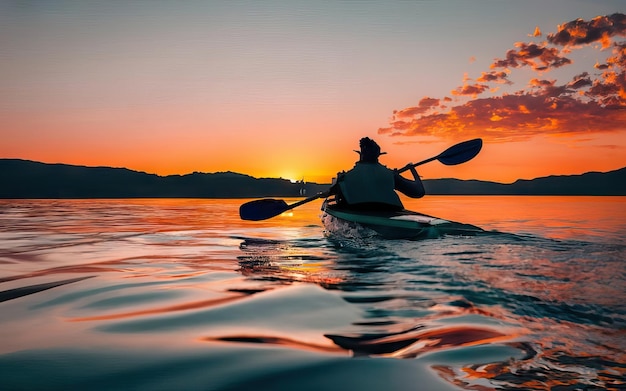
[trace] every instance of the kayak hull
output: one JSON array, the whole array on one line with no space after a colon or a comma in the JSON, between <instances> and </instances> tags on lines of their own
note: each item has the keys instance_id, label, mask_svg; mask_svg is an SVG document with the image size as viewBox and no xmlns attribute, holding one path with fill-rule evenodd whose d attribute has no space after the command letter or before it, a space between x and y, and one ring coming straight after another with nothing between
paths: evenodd
<instances>
[{"instance_id":1,"label":"kayak hull","mask_svg":"<svg viewBox=\"0 0 626 391\"><path fill-rule=\"evenodd\" d=\"M408 210L392 211L371 210L366 211L348 210L326 200L322 207L323 212L322 221L327 232L332 235L353 237L354 236L378 236L388 239L408 239L435 238L450 235L472 236L484 231L480 228L475 226L442 219Z\"/></svg>"}]
</instances>

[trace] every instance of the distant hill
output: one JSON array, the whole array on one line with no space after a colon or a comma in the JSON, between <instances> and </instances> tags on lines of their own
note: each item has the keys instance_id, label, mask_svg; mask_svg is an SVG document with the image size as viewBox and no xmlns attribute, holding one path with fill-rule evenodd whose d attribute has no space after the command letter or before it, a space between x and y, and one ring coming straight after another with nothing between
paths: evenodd
<instances>
[{"instance_id":1,"label":"distant hill","mask_svg":"<svg viewBox=\"0 0 626 391\"><path fill-rule=\"evenodd\" d=\"M287 179L257 178L232 172L202 173L162 176L129 170L124 168L89 167L61 164L49 164L17 159L0 159L0 198L248 198L282 196L280 197L300 196L302 189L309 195L328 189L329 185L293 183Z\"/></svg>"},{"instance_id":2,"label":"distant hill","mask_svg":"<svg viewBox=\"0 0 626 391\"><path fill-rule=\"evenodd\" d=\"M309 196L328 189L331 184L303 183L293 183L287 179L265 178L255 178L247 175L230 172L207 173L161 176L120 168L79 166L62 164L50 164L18 159L0 159L0 198L249 198L272 197L297 197L303 194ZM445 179L423 180L427 194L438 195L626 195L626 168L605 173L591 172L582 175L552 176L528 180L519 180L511 184L472 180Z\"/></svg>"},{"instance_id":3,"label":"distant hill","mask_svg":"<svg viewBox=\"0 0 626 391\"><path fill-rule=\"evenodd\" d=\"M444 179L425 180L424 184L427 194L493 195L626 195L626 167L617 170L604 173L596 172L590 172L579 175L548 176L529 180L518 180L511 184L504 184L493 182L470 180Z\"/></svg>"}]
</instances>

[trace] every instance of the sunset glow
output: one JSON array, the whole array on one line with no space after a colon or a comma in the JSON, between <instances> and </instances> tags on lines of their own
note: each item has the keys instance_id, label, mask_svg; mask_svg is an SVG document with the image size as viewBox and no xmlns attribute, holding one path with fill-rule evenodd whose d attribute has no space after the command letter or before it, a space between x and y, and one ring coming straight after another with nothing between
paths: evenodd
<instances>
[{"instance_id":1,"label":"sunset glow","mask_svg":"<svg viewBox=\"0 0 626 391\"><path fill-rule=\"evenodd\" d=\"M109 4L105 2L0 3L0 46L2 54L0 89L0 157L92 166L122 167L161 175L229 171L256 176L329 183L337 172L353 166L360 137L373 137L387 153L380 161L393 168L434 156L456 142L478 137L485 141L482 153L467 164L451 167L434 162L418 169L425 179L448 177L506 182L543 176L614 170L626 166L626 21L621 0L574 3L567 0L550 0L546 2L503 2L480 4L460 1L453 7L435 2L345 2L317 4L309 2L185 2Z\"/></svg>"}]
</instances>

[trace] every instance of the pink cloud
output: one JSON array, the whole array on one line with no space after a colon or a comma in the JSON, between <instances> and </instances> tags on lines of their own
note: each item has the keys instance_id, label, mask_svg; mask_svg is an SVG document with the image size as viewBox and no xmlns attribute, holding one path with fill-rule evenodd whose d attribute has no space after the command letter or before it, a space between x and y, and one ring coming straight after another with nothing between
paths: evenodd
<instances>
[{"instance_id":1,"label":"pink cloud","mask_svg":"<svg viewBox=\"0 0 626 391\"><path fill-rule=\"evenodd\" d=\"M548 34L547 38L550 43L563 46L570 46L600 42L604 43L609 38L615 36L626 36L626 15L619 13L606 16L598 16L590 21L586 21L582 19L577 19L558 26L558 31L552 34Z\"/></svg>"},{"instance_id":2,"label":"pink cloud","mask_svg":"<svg viewBox=\"0 0 626 391\"><path fill-rule=\"evenodd\" d=\"M479 82L491 82L511 84L513 83L507 79L508 73L504 71L492 71L488 72L482 72L481 76L475 80Z\"/></svg>"},{"instance_id":3,"label":"pink cloud","mask_svg":"<svg viewBox=\"0 0 626 391\"><path fill-rule=\"evenodd\" d=\"M422 114L435 107L439 106L440 99L425 97L419 101L417 106L411 107L396 111L394 113L398 118L402 118L411 117L418 114Z\"/></svg>"},{"instance_id":4,"label":"pink cloud","mask_svg":"<svg viewBox=\"0 0 626 391\"><path fill-rule=\"evenodd\" d=\"M560 56L560 50L556 48L549 48L543 45L538 45L534 43L524 43L520 42L515 44L518 49L509 50L506 54L506 58L502 60L497 60L490 66L493 68L517 68L525 66L531 66L534 70L543 71L552 68L556 68L571 64L571 60L565 57Z\"/></svg>"},{"instance_id":5,"label":"pink cloud","mask_svg":"<svg viewBox=\"0 0 626 391\"><path fill-rule=\"evenodd\" d=\"M465 85L456 89L451 91L451 94L459 96L476 96L481 93L488 89L487 85L477 83L472 85Z\"/></svg>"},{"instance_id":6,"label":"pink cloud","mask_svg":"<svg viewBox=\"0 0 626 391\"><path fill-rule=\"evenodd\" d=\"M424 98L415 106L395 111L395 116L389 127L379 129L379 133L394 136L431 136L454 139L482 137L491 141L506 141L527 139L537 135L554 134L588 134L598 132L623 132L626 121L626 42L613 42L615 37L626 36L626 14L615 14L586 21L580 19L558 26L558 31L547 35L547 43L516 43L513 49L507 51L504 59L496 59L488 71L481 72L475 83L469 83L470 77L464 76L464 84L451 91L452 95L470 100L447 107L453 99ZM483 98L477 97L487 91L496 91L488 85L494 83L511 85L509 78L510 69L526 67L542 74L552 69L570 65L572 61L563 55L586 45L588 49L598 50L588 44L600 42L603 50L612 49L605 62L596 64L594 70L584 71L564 83L537 77L530 79L526 87L514 92ZM533 36L539 36L542 32L537 28Z\"/></svg>"}]
</instances>

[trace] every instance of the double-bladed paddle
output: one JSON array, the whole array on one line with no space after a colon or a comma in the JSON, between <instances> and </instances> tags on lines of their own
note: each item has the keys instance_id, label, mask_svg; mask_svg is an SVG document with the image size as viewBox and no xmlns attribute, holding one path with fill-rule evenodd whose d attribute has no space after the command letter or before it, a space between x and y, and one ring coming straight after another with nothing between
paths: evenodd
<instances>
[{"instance_id":1,"label":"double-bladed paddle","mask_svg":"<svg viewBox=\"0 0 626 391\"><path fill-rule=\"evenodd\" d=\"M318 194L292 204L287 204L284 200L272 199L263 199L251 201L241 205L239 210L241 219L256 221L268 219L274 217L291 209L320 198L324 198L328 196L330 192L320 192ZM482 147L482 139L478 138L459 143L447 149L443 152L436 156L416 163L411 163L400 169L396 170L399 173L403 172L417 166L436 160L440 161L443 165L457 165L468 161L475 157L480 151Z\"/></svg>"}]
</instances>

